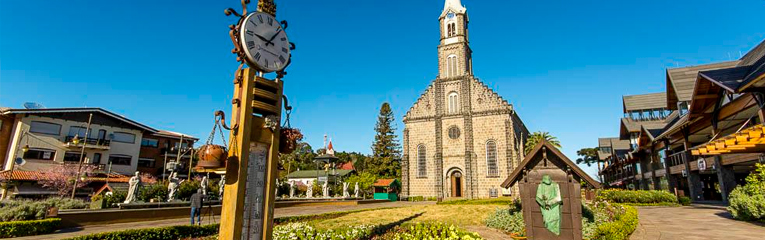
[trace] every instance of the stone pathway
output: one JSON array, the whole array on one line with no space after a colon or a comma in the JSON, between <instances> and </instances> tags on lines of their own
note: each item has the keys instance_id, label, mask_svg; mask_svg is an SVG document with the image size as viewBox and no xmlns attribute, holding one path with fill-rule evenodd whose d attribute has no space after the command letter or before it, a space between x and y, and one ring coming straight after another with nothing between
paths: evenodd
<instances>
[{"instance_id":1,"label":"stone pathway","mask_svg":"<svg viewBox=\"0 0 765 240\"><path fill-rule=\"evenodd\" d=\"M190 224L189 218L181 218L179 219L173 219L153 221L124 223L88 226L81 228L74 228L62 229L52 234L15 238L13 239L36 240L45 240L62 239L91 234L96 233L117 231L122 230L172 226ZM276 218L303 215L309 215L333 212L349 211L354 210L393 207L401 207L436 204L433 202L387 202L385 203L365 204L361 205L341 206L321 206L299 207L278 208L274 210ZM202 216L203 224L219 223L220 217L215 215L213 222L213 217L209 216Z\"/></svg>"},{"instance_id":2,"label":"stone pathway","mask_svg":"<svg viewBox=\"0 0 765 240\"><path fill-rule=\"evenodd\" d=\"M692 240L723 239L727 240L738 239L765 239L765 225L757 223L752 223L734 220L730 214L725 210L725 207L713 205L697 205L695 204L691 206L679 207L638 207L639 219L640 223L630 239L634 240L677 239Z\"/></svg>"}]
</instances>

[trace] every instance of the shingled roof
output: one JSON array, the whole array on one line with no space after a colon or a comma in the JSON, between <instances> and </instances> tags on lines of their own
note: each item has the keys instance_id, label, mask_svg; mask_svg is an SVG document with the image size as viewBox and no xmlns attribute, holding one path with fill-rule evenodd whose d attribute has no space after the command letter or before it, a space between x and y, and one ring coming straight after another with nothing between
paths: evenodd
<instances>
[{"instance_id":1,"label":"shingled roof","mask_svg":"<svg viewBox=\"0 0 765 240\"><path fill-rule=\"evenodd\" d=\"M643 110L665 108L667 104L666 92L661 92L659 93L653 93L647 94L633 95L623 96L623 103L624 113L627 113L628 111Z\"/></svg>"},{"instance_id":2,"label":"shingled roof","mask_svg":"<svg viewBox=\"0 0 765 240\"><path fill-rule=\"evenodd\" d=\"M592 178L567 157L556 148L546 141L542 141L535 146L519 165L508 177L501 185L503 188L507 188L511 186L521 178L523 174L523 170L529 166L533 166L543 159L537 156L544 155L548 158L552 157L558 159L570 169L573 173L573 175L595 188L600 188L600 183ZM542 154L545 150L546 148L547 154Z\"/></svg>"},{"instance_id":3,"label":"shingled roof","mask_svg":"<svg viewBox=\"0 0 765 240\"><path fill-rule=\"evenodd\" d=\"M677 102L682 101L690 101L692 96L693 90L695 86L697 76L699 71L703 71L734 67L741 61L738 60L734 61L721 62L709 64L685 67L667 69L666 76L666 82L667 90L666 94L667 100L667 108L673 110L677 110Z\"/></svg>"}]
</instances>

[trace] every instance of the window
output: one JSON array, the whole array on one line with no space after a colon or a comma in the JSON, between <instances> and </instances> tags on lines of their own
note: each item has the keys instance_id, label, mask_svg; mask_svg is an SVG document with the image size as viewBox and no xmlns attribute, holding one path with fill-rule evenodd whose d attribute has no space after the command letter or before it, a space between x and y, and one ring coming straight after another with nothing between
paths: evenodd
<instances>
[{"instance_id":1,"label":"window","mask_svg":"<svg viewBox=\"0 0 765 240\"><path fill-rule=\"evenodd\" d=\"M155 159L147 158L139 158L138 161L138 167L142 167L153 168L155 167Z\"/></svg>"},{"instance_id":2,"label":"window","mask_svg":"<svg viewBox=\"0 0 765 240\"><path fill-rule=\"evenodd\" d=\"M682 102L678 102L678 109L680 113L681 116L686 114L688 111L689 107L690 107L688 102L684 101Z\"/></svg>"},{"instance_id":3,"label":"window","mask_svg":"<svg viewBox=\"0 0 765 240\"><path fill-rule=\"evenodd\" d=\"M181 149L186 149L188 145L188 142L183 142L181 146ZM177 149L178 149L179 145L179 142L175 142L177 143L174 143L174 148Z\"/></svg>"},{"instance_id":4,"label":"window","mask_svg":"<svg viewBox=\"0 0 765 240\"><path fill-rule=\"evenodd\" d=\"M70 127L68 136L78 136L84 139L86 137L86 129L85 127L73 126L71 127ZM87 131L88 135L87 136L92 137L92 135L90 135L92 129L91 129Z\"/></svg>"},{"instance_id":5,"label":"window","mask_svg":"<svg viewBox=\"0 0 765 240\"><path fill-rule=\"evenodd\" d=\"M611 153L611 147L600 147L600 152L605 153Z\"/></svg>"},{"instance_id":6,"label":"window","mask_svg":"<svg viewBox=\"0 0 765 240\"><path fill-rule=\"evenodd\" d=\"M460 129L456 126L451 126L448 131L449 138L454 139L458 139L460 136Z\"/></svg>"},{"instance_id":7,"label":"window","mask_svg":"<svg viewBox=\"0 0 765 240\"><path fill-rule=\"evenodd\" d=\"M93 160L90 162L93 164L100 164L102 155L101 153L94 153Z\"/></svg>"},{"instance_id":8,"label":"window","mask_svg":"<svg viewBox=\"0 0 765 240\"><path fill-rule=\"evenodd\" d=\"M76 152L73 151L69 152L65 152L64 159L63 159L66 163L66 161L73 162L78 162L82 159L81 156L80 152Z\"/></svg>"},{"instance_id":9,"label":"window","mask_svg":"<svg viewBox=\"0 0 765 240\"><path fill-rule=\"evenodd\" d=\"M456 24L454 23L449 23L448 26L448 37L452 37L456 35Z\"/></svg>"},{"instance_id":10,"label":"window","mask_svg":"<svg viewBox=\"0 0 765 240\"><path fill-rule=\"evenodd\" d=\"M30 129L29 132L53 135L60 135L61 127L61 126L62 125L53 123L36 121L32 121L30 125Z\"/></svg>"},{"instance_id":11,"label":"window","mask_svg":"<svg viewBox=\"0 0 765 240\"><path fill-rule=\"evenodd\" d=\"M132 160L132 157L128 155L110 155L109 158L109 160L112 164L117 165L130 165Z\"/></svg>"},{"instance_id":12,"label":"window","mask_svg":"<svg viewBox=\"0 0 765 240\"><path fill-rule=\"evenodd\" d=\"M452 24L447 24L447 37L451 37L452 28Z\"/></svg>"},{"instance_id":13,"label":"window","mask_svg":"<svg viewBox=\"0 0 765 240\"><path fill-rule=\"evenodd\" d=\"M136 136L134 134L121 132L114 132L112 135L112 141L126 143L131 143L131 144L135 143L135 140Z\"/></svg>"},{"instance_id":14,"label":"window","mask_svg":"<svg viewBox=\"0 0 765 240\"><path fill-rule=\"evenodd\" d=\"M418 176L419 178L423 178L427 177L426 160L426 147L423 145L419 145L417 148L417 153L418 159L417 157L418 167Z\"/></svg>"},{"instance_id":15,"label":"window","mask_svg":"<svg viewBox=\"0 0 765 240\"><path fill-rule=\"evenodd\" d=\"M23 154L23 159L27 159L46 160L54 160L56 151L55 150L36 148L32 148L27 151L27 152Z\"/></svg>"},{"instance_id":16,"label":"window","mask_svg":"<svg viewBox=\"0 0 765 240\"><path fill-rule=\"evenodd\" d=\"M498 168L497 163L497 149L496 142L493 140L489 140L486 144L486 159L487 163L488 175L487 176L491 177L495 177L499 176Z\"/></svg>"},{"instance_id":17,"label":"window","mask_svg":"<svg viewBox=\"0 0 765 240\"><path fill-rule=\"evenodd\" d=\"M456 55L450 55L447 57L446 68L446 77L453 77L457 76L458 71L457 64L458 64Z\"/></svg>"},{"instance_id":18,"label":"window","mask_svg":"<svg viewBox=\"0 0 765 240\"><path fill-rule=\"evenodd\" d=\"M152 139L144 138L143 140L142 138L141 145L143 147L150 147L157 148L159 144L157 139Z\"/></svg>"},{"instance_id":19,"label":"window","mask_svg":"<svg viewBox=\"0 0 765 240\"><path fill-rule=\"evenodd\" d=\"M459 98L457 93L455 92L451 92L448 96L448 113L450 114L459 113Z\"/></svg>"}]
</instances>

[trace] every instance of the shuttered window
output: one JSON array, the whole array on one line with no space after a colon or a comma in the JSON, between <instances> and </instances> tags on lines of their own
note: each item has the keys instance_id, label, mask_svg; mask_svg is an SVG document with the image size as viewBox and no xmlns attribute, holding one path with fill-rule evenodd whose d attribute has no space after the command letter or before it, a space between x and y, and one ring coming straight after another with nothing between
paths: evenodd
<instances>
[{"instance_id":1,"label":"shuttered window","mask_svg":"<svg viewBox=\"0 0 765 240\"><path fill-rule=\"evenodd\" d=\"M417 157L418 166L417 164L418 176L420 178L426 178L427 176L426 147L423 145L419 145L417 148L417 153L418 159Z\"/></svg>"},{"instance_id":2,"label":"shuttered window","mask_svg":"<svg viewBox=\"0 0 765 240\"><path fill-rule=\"evenodd\" d=\"M487 176L491 177L495 177L499 176L499 174L497 162L497 148L496 144L494 140L489 140L486 144L486 155L487 167L488 171Z\"/></svg>"}]
</instances>

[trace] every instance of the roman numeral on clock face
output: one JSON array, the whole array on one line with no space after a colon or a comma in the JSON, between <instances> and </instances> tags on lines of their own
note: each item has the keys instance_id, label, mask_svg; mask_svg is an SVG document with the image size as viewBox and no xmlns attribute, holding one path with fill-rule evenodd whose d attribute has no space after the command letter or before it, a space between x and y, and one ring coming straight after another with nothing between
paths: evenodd
<instances>
[{"instance_id":1,"label":"roman numeral on clock face","mask_svg":"<svg viewBox=\"0 0 765 240\"><path fill-rule=\"evenodd\" d=\"M273 24L273 18L270 18L269 16L268 21L268 23L271 27Z\"/></svg>"},{"instance_id":2,"label":"roman numeral on clock face","mask_svg":"<svg viewBox=\"0 0 765 240\"><path fill-rule=\"evenodd\" d=\"M256 61L259 61L261 59L261 55L258 51L258 53L256 53L254 57Z\"/></svg>"},{"instance_id":3,"label":"roman numeral on clock face","mask_svg":"<svg viewBox=\"0 0 765 240\"><path fill-rule=\"evenodd\" d=\"M287 53L288 53L288 49L286 48L282 48L282 52Z\"/></svg>"},{"instance_id":4,"label":"roman numeral on clock face","mask_svg":"<svg viewBox=\"0 0 765 240\"><path fill-rule=\"evenodd\" d=\"M251 23L256 27L259 26L251 19L248 21Z\"/></svg>"},{"instance_id":5,"label":"roman numeral on clock face","mask_svg":"<svg viewBox=\"0 0 765 240\"><path fill-rule=\"evenodd\" d=\"M251 36L255 35L253 34L255 33L251 30L246 30L246 34L250 35Z\"/></svg>"},{"instance_id":6,"label":"roman numeral on clock face","mask_svg":"<svg viewBox=\"0 0 765 240\"><path fill-rule=\"evenodd\" d=\"M262 17L262 15L258 15L257 17L260 23L264 23L264 21Z\"/></svg>"},{"instance_id":7,"label":"roman numeral on clock face","mask_svg":"<svg viewBox=\"0 0 765 240\"><path fill-rule=\"evenodd\" d=\"M256 46L255 45L254 41L248 41L247 43L248 49L252 49Z\"/></svg>"},{"instance_id":8,"label":"roman numeral on clock face","mask_svg":"<svg viewBox=\"0 0 765 240\"><path fill-rule=\"evenodd\" d=\"M282 56L280 54L279 59L279 60L281 63L285 63L286 61L286 59Z\"/></svg>"}]
</instances>

